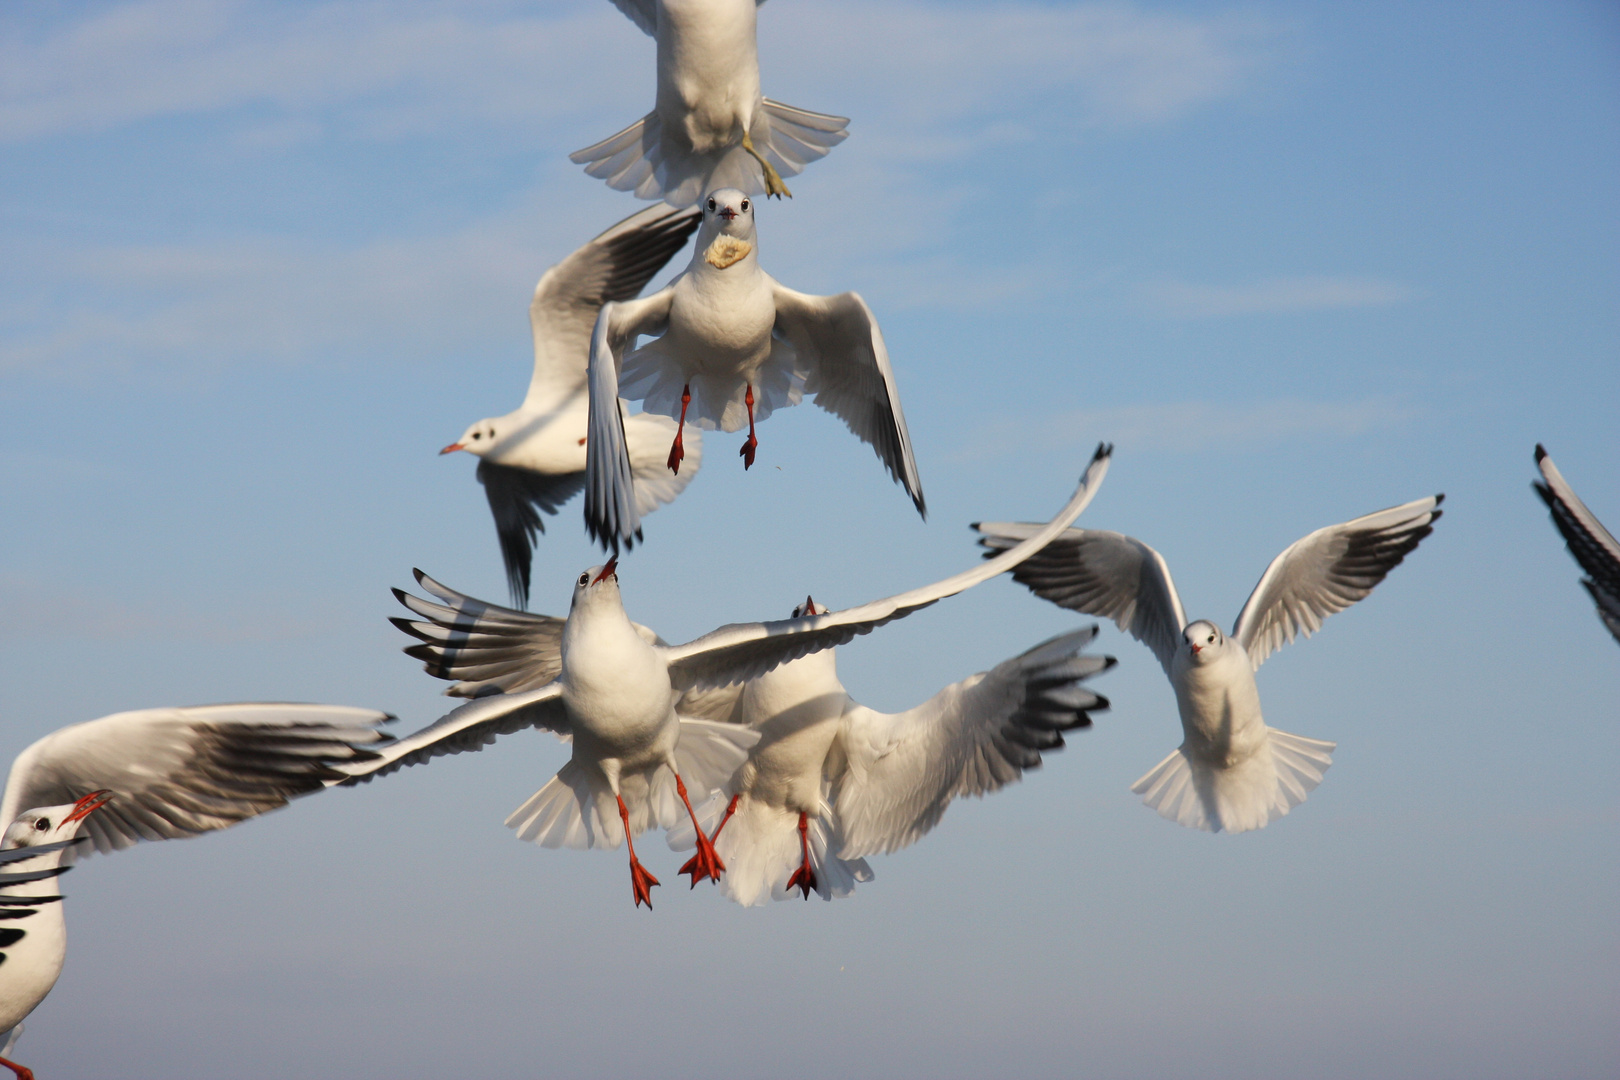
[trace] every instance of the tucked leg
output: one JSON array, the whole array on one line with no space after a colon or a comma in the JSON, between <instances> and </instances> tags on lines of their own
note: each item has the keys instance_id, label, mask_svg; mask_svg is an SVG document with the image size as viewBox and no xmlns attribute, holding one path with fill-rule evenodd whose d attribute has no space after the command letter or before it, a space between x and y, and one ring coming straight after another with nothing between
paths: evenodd
<instances>
[{"instance_id":1,"label":"tucked leg","mask_svg":"<svg viewBox=\"0 0 1620 1080\"><path fill-rule=\"evenodd\" d=\"M666 464L672 473L678 474L680 465L685 456L683 441L684 420L691 398L689 384L684 384L681 400L681 411L677 426L677 432Z\"/></svg>"},{"instance_id":2,"label":"tucked leg","mask_svg":"<svg viewBox=\"0 0 1620 1080\"><path fill-rule=\"evenodd\" d=\"M755 158L762 168L768 196L780 198L784 196L791 198L792 194L778 172L755 148L749 135L745 130L742 142L742 148Z\"/></svg>"},{"instance_id":3,"label":"tucked leg","mask_svg":"<svg viewBox=\"0 0 1620 1080\"><path fill-rule=\"evenodd\" d=\"M695 888L696 881L706 877L717 882L726 867L716 852L712 842L702 829L698 822L688 797L688 792L680 776L675 773L677 791L690 816L695 832L697 844L697 853L681 867L679 873L691 875L691 887Z\"/></svg>"},{"instance_id":4,"label":"tucked leg","mask_svg":"<svg viewBox=\"0 0 1620 1080\"><path fill-rule=\"evenodd\" d=\"M661 884L640 863L635 853L630 833L630 825L627 809L621 795L616 795L619 812L624 825L626 843L629 850L630 869L632 880L633 894L636 906L645 903L651 910L650 888Z\"/></svg>"},{"instance_id":5,"label":"tucked leg","mask_svg":"<svg viewBox=\"0 0 1620 1080\"><path fill-rule=\"evenodd\" d=\"M747 408L749 419L749 436L739 451L739 455L744 459L745 471L755 462L755 454L758 444L755 432L754 411L755 400L752 389L751 383L748 383L745 395L745 404Z\"/></svg>"},{"instance_id":6,"label":"tucked leg","mask_svg":"<svg viewBox=\"0 0 1620 1080\"><path fill-rule=\"evenodd\" d=\"M807 815L802 810L799 816L798 831L800 835L802 859L800 868L791 875L787 884L788 889L802 888L803 898L807 900L812 891L816 888L817 882L810 860Z\"/></svg>"}]
</instances>

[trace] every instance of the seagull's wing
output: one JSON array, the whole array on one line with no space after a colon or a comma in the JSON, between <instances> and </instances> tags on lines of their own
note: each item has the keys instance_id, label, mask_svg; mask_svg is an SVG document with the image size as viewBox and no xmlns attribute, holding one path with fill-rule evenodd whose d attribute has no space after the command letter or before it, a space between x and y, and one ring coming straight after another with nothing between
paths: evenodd
<instances>
[{"instance_id":1,"label":"seagull's wing","mask_svg":"<svg viewBox=\"0 0 1620 1080\"><path fill-rule=\"evenodd\" d=\"M922 516L926 517L925 502L909 436L888 355L878 323L862 298L852 291L834 296L817 296L797 292L772 281L776 313L774 333L793 347L802 370L806 372L805 393L814 394L816 404L842 419L854 434L871 445L896 482L902 484Z\"/></svg>"},{"instance_id":2,"label":"seagull's wing","mask_svg":"<svg viewBox=\"0 0 1620 1080\"><path fill-rule=\"evenodd\" d=\"M429 726L386 745L372 760L341 766L336 770L344 775L327 783L349 786L442 756L480 750L494 743L497 737L531 727L549 730L567 738L571 733L567 711L562 701L560 684L554 682L538 689L516 694L495 694L461 705Z\"/></svg>"},{"instance_id":3,"label":"seagull's wing","mask_svg":"<svg viewBox=\"0 0 1620 1080\"><path fill-rule=\"evenodd\" d=\"M419 585L443 603L433 603L397 589L393 595L420 619L391 618L395 626L420 642L403 650L409 655L423 661L425 670L434 677L454 681L446 695L473 698L533 690L551 683L561 672L560 646L566 619L500 607L460 593L418 570L413 571ZM665 645L651 629L632 623L648 644Z\"/></svg>"},{"instance_id":4,"label":"seagull's wing","mask_svg":"<svg viewBox=\"0 0 1620 1080\"><path fill-rule=\"evenodd\" d=\"M586 531L606 548L617 552L622 544L628 551L641 536L633 472L625 426L623 404L618 396L618 370L626 344L639 335L661 333L667 324L673 290L668 287L644 299L604 304L596 321L590 347L585 515Z\"/></svg>"},{"instance_id":5,"label":"seagull's wing","mask_svg":"<svg viewBox=\"0 0 1620 1080\"><path fill-rule=\"evenodd\" d=\"M1018 565L1068 526L1092 499L1106 474L1113 447L1100 445L1071 499L1053 520L1023 543L971 569L925 587L841 611L795 619L727 625L684 645L667 648L664 653L675 690L723 686L762 675L780 664L844 642L964 590Z\"/></svg>"},{"instance_id":6,"label":"seagull's wing","mask_svg":"<svg viewBox=\"0 0 1620 1080\"><path fill-rule=\"evenodd\" d=\"M592 330L604 303L632 300L686 243L701 221L701 212L693 208L680 211L662 203L629 216L584 245L542 275L529 308L536 364L523 408L536 413L548 412L585 389Z\"/></svg>"},{"instance_id":7,"label":"seagull's wing","mask_svg":"<svg viewBox=\"0 0 1620 1080\"><path fill-rule=\"evenodd\" d=\"M1593 597L1600 617L1616 640L1620 642L1620 543L1591 513L1566 482L1542 446L1536 446L1536 461L1545 480L1532 485L1550 510L1554 523L1576 561L1588 576L1582 583Z\"/></svg>"},{"instance_id":8,"label":"seagull's wing","mask_svg":"<svg viewBox=\"0 0 1620 1080\"><path fill-rule=\"evenodd\" d=\"M1300 636L1311 636L1327 616L1343 610L1362 599L1433 530L1433 522L1441 516L1442 494L1394 507L1316 531L1293 543L1272 561L1237 618L1231 634L1244 648L1256 670L1272 652Z\"/></svg>"},{"instance_id":9,"label":"seagull's wing","mask_svg":"<svg viewBox=\"0 0 1620 1080\"><path fill-rule=\"evenodd\" d=\"M985 795L1019 779L1024 770L1039 767L1042 751L1063 747L1062 731L1090 726L1092 712L1108 709L1108 701L1079 684L1114 664L1113 658L1080 654L1097 633L1096 625L1051 639L991 670L945 688L921 706L892 716L856 705L845 714L842 740L847 769L836 785L835 806L845 841L838 855L845 859L895 851L916 841L938 823L952 799Z\"/></svg>"},{"instance_id":10,"label":"seagull's wing","mask_svg":"<svg viewBox=\"0 0 1620 1080\"><path fill-rule=\"evenodd\" d=\"M1167 673L1187 620L1164 558L1155 550L1136 539L1112 531L1069 529L1015 570L1014 578L1037 595L1075 612L1112 619L1121 629L1149 646ZM985 522L974 524L990 556L1033 534L1040 526L1027 523Z\"/></svg>"},{"instance_id":11,"label":"seagull's wing","mask_svg":"<svg viewBox=\"0 0 1620 1080\"><path fill-rule=\"evenodd\" d=\"M535 541L544 530L542 514L556 514L561 506L584 488L584 472L548 474L480 459L476 475L483 488L495 521L510 593L515 604L526 607L530 588L532 552Z\"/></svg>"},{"instance_id":12,"label":"seagull's wing","mask_svg":"<svg viewBox=\"0 0 1620 1080\"><path fill-rule=\"evenodd\" d=\"M187 837L222 828L286 804L293 797L322 788L343 764L373 760L389 738L377 727L392 717L374 710L313 704L248 703L178 708L157 708L119 713L59 729L30 745L13 763L0 809L4 824L29 808L70 803L92 790L111 789L112 802L86 820L85 832L101 853L128 847L139 841Z\"/></svg>"}]
</instances>

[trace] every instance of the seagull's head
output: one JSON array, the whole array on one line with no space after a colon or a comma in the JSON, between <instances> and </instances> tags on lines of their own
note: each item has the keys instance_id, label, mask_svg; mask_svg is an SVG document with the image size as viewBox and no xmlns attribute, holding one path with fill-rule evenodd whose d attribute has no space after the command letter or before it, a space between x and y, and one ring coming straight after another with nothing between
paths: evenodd
<instances>
[{"instance_id":1,"label":"seagull's head","mask_svg":"<svg viewBox=\"0 0 1620 1080\"><path fill-rule=\"evenodd\" d=\"M753 243L755 234L754 199L738 189L722 188L708 193L703 202L703 232L700 236L699 250L705 246L704 241L723 235Z\"/></svg>"},{"instance_id":2,"label":"seagull's head","mask_svg":"<svg viewBox=\"0 0 1620 1080\"><path fill-rule=\"evenodd\" d=\"M1183 632L1184 643L1194 664L1212 663L1223 651L1227 640L1219 628L1209 620L1199 620L1188 625Z\"/></svg>"},{"instance_id":3,"label":"seagull's head","mask_svg":"<svg viewBox=\"0 0 1620 1080\"><path fill-rule=\"evenodd\" d=\"M0 849L10 850L43 846L47 844L70 840L76 836L83 821L88 815L106 803L113 793L109 790L103 789L91 792L72 803L31 809L22 813L8 826L0 843Z\"/></svg>"},{"instance_id":4,"label":"seagull's head","mask_svg":"<svg viewBox=\"0 0 1620 1080\"><path fill-rule=\"evenodd\" d=\"M481 457L495 446L502 424L501 419L483 419L470 426L457 441L442 448L439 452L442 455L458 451L466 451Z\"/></svg>"},{"instance_id":5,"label":"seagull's head","mask_svg":"<svg viewBox=\"0 0 1620 1080\"><path fill-rule=\"evenodd\" d=\"M811 596L807 596L804 603L795 607L792 613L792 618L798 618L825 614L829 611L823 606L817 605Z\"/></svg>"},{"instance_id":6,"label":"seagull's head","mask_svg":"<svg viewBox=\"0 0 1620 1080\"><path fill-rule=\"evenodd\" d=\"M571 606L571 610L606 602L622 606L616 572L617 560L615 555L605 564L594 566L582 572L576 580Z\"/></svg>"}]
</instances>

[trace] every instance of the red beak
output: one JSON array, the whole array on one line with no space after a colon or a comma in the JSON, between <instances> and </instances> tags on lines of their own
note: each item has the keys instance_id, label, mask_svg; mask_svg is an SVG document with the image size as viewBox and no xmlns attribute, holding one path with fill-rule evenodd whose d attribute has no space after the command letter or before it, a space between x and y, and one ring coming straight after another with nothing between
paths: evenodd
<instances>
[{"instance_id":1,"label":"red beak","mask_svg":"<svg viewBox=\"0 0 1620 1080\"><path fill-rule=\"evenodd\" d=\"M718 212L720 216L724 217L728 222L734 219L737 215L737 211L730 207L724 207Z\"/></svg>"},{"instance_id":2,"label":"red beak","mask_svg":"<svg viewBox=\"0 0 1620 1080\"><path fill-rule=\"evenodd\" d=\"M74 808L63 820L62 825L82 820L95 810L106 804L114 793L109 789L101 789L92 792L76 801Z\"/></svg>"},{"instance_id":3,"label":"red beak","mask_svg":"<svg viewBox=\"0 0 1620 1080\"><path fill-rule=\"evenodd\" d=\"M592 586L597 583L606 578L615 575L616 569L617 558L615 554L604 566L597 576L591 581Z\"/></svg>"},{"instance_id":4,"label":"red beak","mask_svg":"<svg viewBox=\"0 0 1620 1080\"><path fill-rule=\"evenodd\" d=\"M815 602L811 596L807 595L806 601L803 610L806 616L817 614Z\"/></svg>"},{"instance_id":5,"label":"red beak","mask_svg":"<svg viewBox=\"0 0 1620 1080\"><path fill-rule=\"evenodd\" d=\"M464 450L465 446L461 443L457 442L446 446L439 451L439 454L442 455L457 451Z\"/></svg>"},{"instance_id":6,"label":"red beak","mask_svg":"<svg viewBox=\"0 0 1620 1080\"><path fill-rule=\"evenodd\" d=\"M1196 644L1192 644L1190 647L1193 654L1200 652L1202 647Z\"/></svg>"}]
</instances>

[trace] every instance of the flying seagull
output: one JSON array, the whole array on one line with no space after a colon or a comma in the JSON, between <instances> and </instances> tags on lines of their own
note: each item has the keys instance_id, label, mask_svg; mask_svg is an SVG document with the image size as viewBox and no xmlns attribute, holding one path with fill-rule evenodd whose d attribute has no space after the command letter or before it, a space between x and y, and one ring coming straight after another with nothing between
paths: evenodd
<instances>
[{"instance_id":1,"label":"flying seagull","mask_svg":"<svg viewBox=\"0 0 1620 1080\"><path fill-rule=\"evenodd\" d=\"M722 189L706 198L691 265L665 288L643 299L603 305L591 341L589 428L586 449L586 528L607 549L629 548L641 538L640 515L634 496L635 467L620 399L643 400L644 410L676 419L676 434L666 463L672 471L680 468L686 424L737 432L746 424L750 434L740 450L745 469L753 464L758 443L754 426L777 408L794 405L807 393L870 445L925 518L927 508L882 333L865 301L853 291L829 297L800 293L780 285L758 265L753 199L740 190ZM635 340L643 334L654 338L637 349Z\"/></svg>"},{"instance_id":2,"label":"flying seagull","mask_svg":"<svg viewBox=\"0 0 1620 1080\"><path fill-rule=\"evenodd\" d=\"M715 187L735 187L750 193L792 197L781 175L794 175L846 138L847 119L795 108L761 96L756 37L757 0L614 0L615 5L657 42L657 92L654 110L622 131L569 156L590 175L645 199L662 198L673 206L689 206Z\"/></svg>"},{"instance_id":3,"label":"flying seagull","mask_svg":"<svg viewBox=\"0 0 1620 1080\"><path fill-rule=\"evenodd\" d=\"M138 841L183 838L222 828L277 808L340 777L334 766L368 761L389 738L377 728L393 717L373 710L325 705L251 703L123 712L59 729L28 746L13 762L0 810L0 1043L50 993L65 957L65 926L55 878L66 869L77 843L105 853L129 847ZM22 1080L32 1076L25 1068L0 1058Z\"/></svg>"},{"instance_id":4,"label":"flying seagull","mask_svg":"<svg viewBox=\"0 0 1620 1080\"><path fill-rule=\"evenodd\" d=\"M744 906L816 892L825 899L845 896L873 876L863 856L909 847L938 824L953 799L995 792L1041 764L1041 752L1063 747L1063 731L1091 726L1091 713L1107 710L1108 701L1079 684L1114 665L1113 657L1081 655L1096 633L1096 625L1047 640L1020 655L945 688L919 706L898 714L883 714L853 701L836 674L836 649L827 649L782 665L746 683L717 690L687 692L677 706L683 713L741 725L761 733L733 784L729 802L713 799L699 818L714 831L708 837L729 868L721 890ZM675 828L667 835L671 847L681 851L697 843L691 828ZM808 596L793 617L827 613Z\"/></svg>"},{"instance_id":5,"label":"flying seagull","mask_svg":"<svg viewBox=\"0 0 1620 1080\"><path fill-rule=\"evenodd\" d=\"M1570 552L1587 576L1582 583L1594 600L1600 618L1613 636L1620 642L1620 543L1591 513L1565 481L1543 447L1537 443L1535 458L1544 480L1532 485L1549 509L1555 526L1563 537Z\"/></svg>"},{"instance_id":6,"label":"flying seagull","mask_svg":"<svg viewBox=\"0 0 1620 1080\"><path fill-rule=\"evenodd\" d=\"M542 513L553 514L584 487L588 398L586 379L592 328L604 303L634 299L699 226L700 213L659 205L625 218L542 275L530 306L535 368L522 406L502 416L478 420L440 454L466 450L480 459L477 471L495 520L513 604L527 607L533 546L544 527ZM701 445L695 435L685 474L673 474L665 466L665 449L676 431L670 418L643 413L623 418L637 514L645 514L678 496L701 465Z\"/></svg>"},{"instance_id":7,"label":"flying seagull","mask_svg":"<svg viewBox=\"0 0 1620 1080\"><path fill-rule=\"evenodd\" d=\"M1315 531L1284 550L1268 567L1227 636L1210 620L1188 621L1162 555L1141 541L1111 531L1070 529L1016 571L1014 577L1038 595L1077 612L1108 618L1154 651L1174 688L1185 734L1183 744L1131 787L1166 819L1203 830L1237 832L1260 828L1290 812L1321 780L1336 744L1279 731L1264 724L1254 672L1270 654L1299 635L1310 636L1326 617L1362 599L1432 531L1444 495L1436 495ZM1036 526L1007 523L977 524L991 556L1016 542Z\"/></svg>"},{"instance_id":8,"label":"flying seagull","mask_svg":"<svg viewBox=\"0 0 1620 1080\"><path fill-rule=\"evenodd\" d=\"M502 735L528 727L545 728L572 741L572 758L556 777L507 819L521 838L548 847L614 848L654 825L671 828L684 816L700 834L689 792L696 787L699 802L727 787L759 735L746 727L684 717L673 707L677 696L689 690L715 689L752 679L783 663L841 644L1012 568L1066 527L1088 504L1106 473L1110 448L1099 448L1074 494L1056 518L1002 556L929 586L842 611L773 622L730 624L683 645L670 646L624 613L614 560L579 574L567 619L530 614L481 602L439 584L418 571L416 580L445 603L432 603L396 590L398 599L426 621L395 619L396 625L422 642L406 651L423 660L430 675L457 681L446 693L476 699L384 749L376 760L344 769L355 782L444 754L480 749ZM718 881L726 866L704 834L695 841L699 850L680 872ZM633 902L650 906L650 888L657 883L629 846Z\"/></svg>"}]
</instances>

